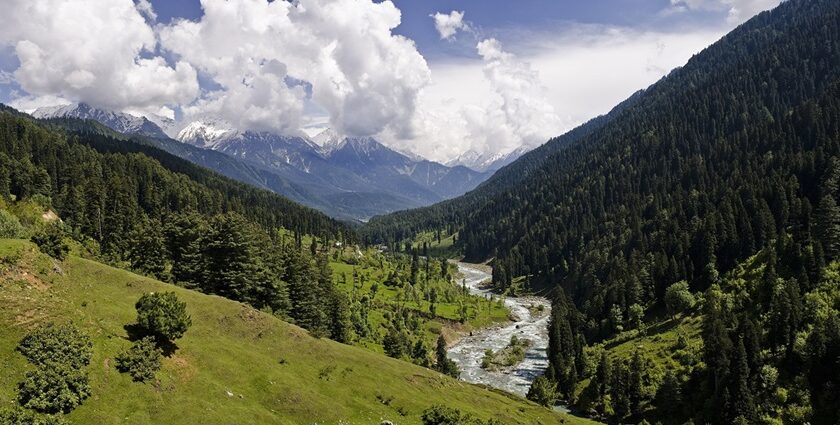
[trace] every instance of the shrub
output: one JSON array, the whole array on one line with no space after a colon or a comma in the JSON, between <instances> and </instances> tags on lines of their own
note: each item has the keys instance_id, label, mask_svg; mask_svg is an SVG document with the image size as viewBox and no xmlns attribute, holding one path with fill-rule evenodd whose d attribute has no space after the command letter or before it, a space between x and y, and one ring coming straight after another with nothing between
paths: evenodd
<instances>
[{"instance_id":1,"label":"shrub","mask_svg":"<svg viewBox=\"0 0 840 425\"><path fill-rule=\"evenodd\" d=\"M19 401L22 406L45 413L67 413L82 403L90 394L90 388L87 376L84 372L65 366L49 366L28 372L23 382L19 383Z\"/></svg>"},{"instance_id":2,"label":"shrub","mask_svg":"<svg viewBox=\"0 0 840 425\"><path fill-rule=\"evenodd\" d=\"M60 261L64 260L69 252L69 247L64 240L64 232L60 229L58 225L50 224L43 227L39 230L31 237L31 241L35 243L43 253L48 255Z\"/></svg>"},{"instance_id":3,"label":"shrub","mask_svg":"<svg viewBox=\"0 0 840 425\"><path fill-rule=\"evenodd\" d=\"M18 351L38 368L29 372L18 387L20 404L25 407L46 413L68 412L82 403L90 394L90 388L87 376L83 368L89 364L92 354L92 343L89 337L83 334L72 324L59 325L49 324L27 334L18 345Z\"/></svg>"},{"instance_id":4,"label":"shrub","mask_svg":"<svg viewBox=\"0 0 840 425\"><path fill-rule=\"evenodd\" d=\"M24 226L22 225L17 217L5 210L0 210L0 238L13 239L24 238L26 233Z\"/></svg>"},{"instance_id":5,"label":"shrub","mask_svg":"<svg viewBox=\"0 0 840 425\"><path fill-rule=\"evenodd\" d=\"M486 421L476 418L470 414L463 413L457 409L447 407L440 405L434 405L423 412L421 418L424 425L502 425L499 421L492 419Z\"/></svg>"},{"instance_id":6,"label":"shrub","mask_svg":"<svg viewBox=\"0 0 840 425\"><path fill-rule=\"evenodd\" d=\"M39 414L27 409L17 406L17 407L0 410L0 424L9 425L68 425L68 423L62 416L56 416Z\"/></svg>"},{"instance_id":7,"label":"shrub","mask_svg":"<svg viewBox=\"0 0 840 425\"><path fill-rule=\"evenodd\" d=\"M681 313L693 307L695 303L695 296L690 292L687 281L680 281L666 288L665 296L664 300L669 313L673 316L676 316L676 314Z\"/></svg>"},{"instance_id":8,"label":"shrub","mask_svg":"<svg viewBox=\"0 0 840 425\"><path fill-rule=\"evenodd\" d=\"M48 324L28 333L20 342L17 348L29 361L39 367L66 367L70 369L79 369L89 364L92 354L93 345L89 337L83 334L78 328L71 324L58 325Z\"/></svg>"},{"instance_id":9,"label":"shrub","mask_svg":"<svg viewBox=\"0 0 840 425\"><path fill-rule=\"evenodd\" d=\"M115 359L117 369L121 372L130 374L134 381L143 382L154 379L156 373L161 367L162 350L158 348L153 337L146 337L134 342L131 348L118 355Z\"/></svg>"},{"instance_id":10,"label":"shrub","mask_svg":"<svg viewBox=\"0 0 840 425\"><path fill-rule=\"evenodd\" d=\"M557 384L545 376L538 376L533 382L527 394L527 399L547 407L553 406L558 397L557 390Z\"/></svg>"},{"instance_id":11,"label":"shrub","mask_svg":"<svg viewBox=\"0 0 840 425\"><path fill-rule=\"evenodd\" d=\"M186 303L179 300L174 292L152 293L145 294L136 302L137 318L138 324L151 334L170 341L182 337L191 325L191 319L186 310Z\"/></svg>"}]
</instances>

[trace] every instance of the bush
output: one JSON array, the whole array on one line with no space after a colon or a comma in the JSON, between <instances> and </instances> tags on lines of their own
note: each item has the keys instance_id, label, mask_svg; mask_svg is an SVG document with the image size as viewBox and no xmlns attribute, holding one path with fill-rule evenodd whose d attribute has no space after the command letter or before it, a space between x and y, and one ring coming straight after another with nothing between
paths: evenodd
<instances>
[{"instance_id":1,"label":"bush","mask_svg":"<svg viewBox=\"0 0 840 425\"><path fill-rule=\"evenodd\" d=\"M696 301L694 295L690 292L687 281L680 281L666 288L665 296L664 300L669 313L673 316L676 316L676 314L681 313L693 307Z\"/></svg>"},{"instance_id":2,"label":"bush","mask_svg":"<svg viewBox=\"0 0 840 425\"><path fill-rule=\"evenodd\" d=\"M82 403L90 394L90 388L87 376L83 368L89 364L92 354L92 343L89 337L83 334L72 324L59 325L49 324L27 334L18 345L18 351L37 367L36 370L28 372L23 382L19 384L19 401L22 406L46 413L68 412Z\"/></svg>"},{"instance_id":3,"label":"bush","mask_svg":"<svg viewBox=\"0 0 840 425\"><path fill-rule=\"evenodd\" d=\"M50 366L28 372L23 382L19 383L19 401L22 406L45 413L67 413L82 403L90 394L90 388L87 376L84 372L65 366Z\"/></svg>"},{"instance_id":4,"label":"bush","mask_svg":"<svg viewBox=\"0 0 840 425\"><path fill-rule=\"evenodd\" d=\"M22 225L17 217L5 210L0 210L0 238L11 239L15 239L24 238L26 233L24 226Z\"/></svg>"},{"instance_id":5,"label":"bush","mask_svg":"<svg viewBox=\"0 0 840 425\"><path fill-rule=\"evenodd\" d=\"M476 418L469 414L465 414L456 409L447 407L440 405L434 405L424 411L421 417L424 425L501 425L499 421L492 419L485 421Z\"/></svg>"},{"instance_id":6,"label":"bush","mask_svg":"<svg viewBox=\"0 0 840 425\"><path fill-rule=\"evenodd\" d=\"M0 424L9 425L68 425L68 422L60 416L57 416L38 414L30 410L19 407L0 410Z\"/></svg>"},{"instance_id":7,"label":"bush","mask_svg":"<svg viewBox=\"0 0 840 425\"><path fill-rule=\"evenodd\" d=\"M154 379L156 373L161 367L162 350L158 348L153 337L146 337L134 342L131 348L118 355L115 359L117 369L121 372L130 374L134 381L143 382Z\"/></svg>"},{"instance_id":8,"label":"bush","mask_svg":"<svg viewBox=\"0 0 840 425\"><path fill-rule=\"evenodd\" d=\"M55 224L51 224L43 227L31 237L31 241L35 243L43 253L48 255L60 261L64 260L69 252L69 247L64 240L64 232Z\"/></svg>"},{"instance_id":9,"label":"bush","mask_svg":"<svg viewBox=\"0 0 840 425\"><path fill-rule=\"evenodd\" d=\"M88 365L91 359L93 345L89 337L85 335L72 324L57 325L53 324L48 324L29 333L21 340L17 348L29 361L39 367L66 367L70 369L79 369Z\"/></svg>"},{"instance_id":10,"label":"bush","mask_svg":"<svg viewBox=\"0 0 840 425\"><path fill-rule=\"evenodd\" d=\"M152 293L145 294L136 302L137 318L138 324L151 334L170 341L182 337L191 325L191 318L186 312L186 303L179 300L174 292Z\"/></svg>"},{"instance_id":11,"label":"bush","mask_svg":"<svg viewBox=\"0 0 840 425\"><path fill-rule=\"evenodd\" d=\"M557 384L545 376L538 376L533 382L527 394L527 399L547 407L553 406L558 398L557 389Z\"/></svg>"}]
</instances>

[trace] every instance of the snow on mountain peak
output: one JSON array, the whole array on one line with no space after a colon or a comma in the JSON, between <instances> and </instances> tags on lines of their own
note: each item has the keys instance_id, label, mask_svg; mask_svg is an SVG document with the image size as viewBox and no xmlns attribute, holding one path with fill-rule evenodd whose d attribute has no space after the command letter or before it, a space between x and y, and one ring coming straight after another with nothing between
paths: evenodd
<instances>
[{"instance_id":1,"label":"snow on mountain peak","mask_svg":"<svg viewBox=\"0 0 840 425\"><path fill-rule=\"evenodd\" d=\"M200 147L214 149L220 144L239 135L239 132L229 124L221 120L210 118L192 122L183 128L178 134L176 138L179 141Z\"/></svg>"},{"instance_id":2,"label":"snow on mountain peak","mask_svg":"<svg viewBox=\"0 0 840 425\"><path fill-rule=\"evenodd\" d=\"M68 118L89 119L97 121L106 126L121 133L130 134L138 134L153 137L167 137L166 133L156 124L145 117L121 112L116 112L99 109L83 102L74 104L62 105L38 108L31 114L36 118L44 119L61 118Z\"/></svg>"}]
</instances>

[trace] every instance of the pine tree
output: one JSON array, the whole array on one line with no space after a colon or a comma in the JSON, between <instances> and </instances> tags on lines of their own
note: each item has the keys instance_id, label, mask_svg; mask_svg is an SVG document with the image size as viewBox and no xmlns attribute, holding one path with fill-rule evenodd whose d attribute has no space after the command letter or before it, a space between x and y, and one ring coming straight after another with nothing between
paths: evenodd
<instances>
[{"instance_id":1,"label":"pine tree","mask_svg":"<svg viewBox=\"0 0 840 425\"><path fill-rule=\"evenodd\" d=\"M352 324L350 316L349 300L346 294L340 291L333 291L332 296L332 300L330 308L330 338L335 341L343 343L349 343L353 340L352 333Z\"/></svg>"},{"instance_id":2,"label":"pine tree","mask_svg":"<svg viewBox=\"0 0 840 425\"><path fill-rule=\"evenodd\" d=\"M667 371L663 380L657 389L655 400L655 404L659 410L663 413L663 416L671 418L678 417L682 410L682 389L679 379L671 370Z\"/></svg>"},{"instance_id":3,"label":"pine tree","mask_svg":"<svg viewBox=\"0 0 840 425\"><path fill-rule=\"evenodd\" d=\"M159 279L163 278L169 256L166 247L166 243L160 222L156 220L144 219L136 224L134 229L129 236L129 248L127 256L133 270L150 275Z\"/></svg>"},{"instance_id":4,"label":"pine tree","mask_svg":"<svg viewBox=\"0 0 840 425\"><path fill-rule=\"evenodd\" d=\"M256 284L255 279L258 274L258 267L255 250L251 243L253 238L244 218L238 215L228 214L214 217L211 221L207 235L201 241L202 248L201 252L205 262L203 277L200 287L203 291L220 295L232 299L250 303L254 303Z\"/></svg>"},{"instance_id":5,"label":"pine tree","mask_svg":"<svg viewBox=\"0 0 840 425\"><path fill-rule=\"evenodd\" d=\"M631 414L635 414L639 412L644 395L643 383L643 379L645 368L645 363L642 358L640 350L635 350L631 361L629 370L628 395L630 403L630 410Z\"/></svg>"},{"instance_id":6,"label":"pine tree","mask_svg":"<svg viewBox=\"0 0 840 425\"><path fill-rule=\"evenodd\" d=\"M815 231L826 257L832 260L837 258L840 253L840 208L833 196L826 195L821 198L816 212L816 220Z\"/></svg>"},{"instance_id":7,"label":"pine tree","mask_svg":"<svg viewBox=\"0 0 840 425\"><path fill-rule=\"evenodd\" d=\"M460 375L460 371L455 362L448 358L446 347L446 341L441 333L437 341L435 353L436 353L436 360L435 369L442 373L450 376L457 379Z\"/></svg>"}]
</instances>

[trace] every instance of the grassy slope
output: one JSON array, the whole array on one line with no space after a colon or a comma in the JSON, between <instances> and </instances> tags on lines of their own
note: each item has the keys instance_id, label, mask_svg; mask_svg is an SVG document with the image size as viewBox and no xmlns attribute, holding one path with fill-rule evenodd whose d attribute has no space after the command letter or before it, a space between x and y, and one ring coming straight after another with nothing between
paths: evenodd
<instances>
[{"instance_id":1,"label":"grassy slope","mask_svg":"<svg viewBox=\"0 0 840 425\"><path fill-rule=\"evenodd\" d=\"M358 287L358 293L371 295L371 288L375 282L378 288L369 315L369 320L374 330L384 334L386 321L382 314L389 309L385 306L401 305L405 308L416 311L422 315L429 315L429 303L421 298L420 302L410 301L397 301L402 291L398 288L385 286L384 282L394 266L390 261L383 261L383 268L374 267L364 264L355 265L339 262L330 262L336 282L341 289L350 295L353 290L352 276L354 270L367 276L366 282ZM435 342L443 327L456 328L462 333L504 322L509 321L509 310L500 302L489 302L479 296L469 296L467 306L469 320L463 324L459 323L459 304L455 302L446 302L442 293L437 304L435 317L431 319L424 319L424 328L426 332L426 340L430 347L434 347ZM381 345L364 339L360 345L378 352L383 352ZM437 280L432 286L439 287L443 284ZM346 285L343 276L348 276Z\"/></svg>"},{"instance_id":2,"label":"grassy slope","mask_svg":"<svg viewBox=\"0 0 840 425\"><path fill-rule=\"evenodd\" d=\"M47 321L73 321L94 339L94 356L89 369L93 396L68 417L76 423L125 424L178 423L226 424L245 423L376 423L385 418L398 424L418 423L422 410L438 402L485 417L495 417L506 423L581 423L586 422L569 416L561 416L529 402L447 378L435 372L357 348L311 337L303 330L235 302L190 291L72 256L60 266L63 273L57 273L51 260L38 253L30 243L14 240L1 240L2 274L0 281L0 364L4 365L0 380L0 407L14 402L16 385L30 367L14 348L27 329ZM155 384L138 384L114 370L113 356L130 345L124 325L134 322L133 304L144 291L174 291L187 303L194 325L178 343L179 350L166 360ZM394 398L389 406L378 401L376 395ZM408 413L401 418L398 407Z\"/></svg>"},{"instance_id":3,"label":"grassy slope","mask_svg":"<svg viewBox=\"0 0 840 425\"><path fill-rule=\"evenodd\" d=\"M701 357L703 345L701 335L702 319L698 316L687 315L673 319L664 320L647 326L645 332L641 333L636 330L624 332L611 339L586 350L594 368L597 364L601 351L604 349L612 362L629 361L638 349L650 378L643 382L643 389L651 398L655 391L655 385L659 383L669 370L679 374L697 367ZM578 409L587 411L591 402L586 392L591 382L590 379L584 379L577 385Z\"/></svg>"},{"instance_id":4,"label":"grassy slope","mask_svg":"<svg viewBox=\"0 0 840 425\"><path fill-rule=\"evenodd\" d=\"M442 236L440 242L437 241L434 232L420 232L412 242L412 247L419 249L423 247L423 242L427 243L429 255L435 257L439 257L454 258L459 256L459 253L457 249L454 245L455 234L451 235Z\"/></svg>"}]
</instances>

